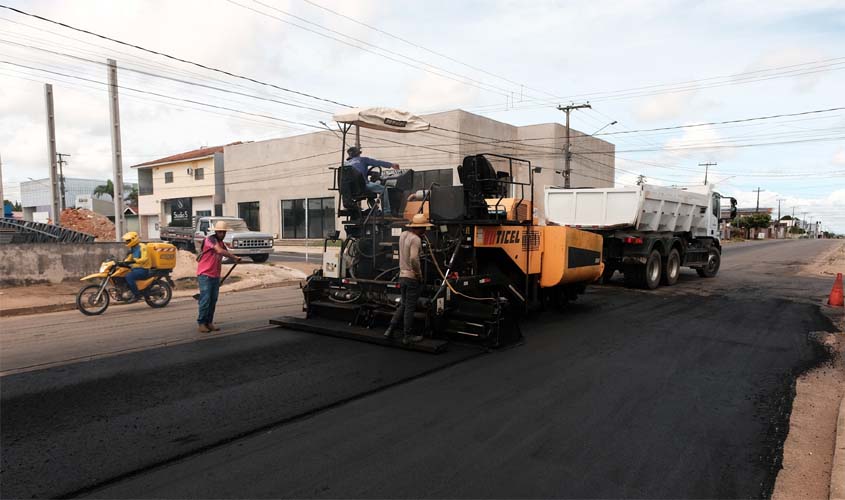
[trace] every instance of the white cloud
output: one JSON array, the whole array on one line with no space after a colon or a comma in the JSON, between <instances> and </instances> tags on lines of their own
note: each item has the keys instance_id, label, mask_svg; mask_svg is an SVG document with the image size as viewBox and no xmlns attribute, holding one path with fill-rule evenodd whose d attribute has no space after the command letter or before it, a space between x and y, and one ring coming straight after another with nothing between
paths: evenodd
<instances>
[{"instance_id":1,"label":"white cloud","mask_svg":"<svg viewBox=\"0 0 845 500\"><path fill-rule=\"evenodd\" d=\"M649 98L636 107L635 112L635 116L641 120L648 122L666 120L672 120L682 117L691 107L695 96L695 92L683 92L658 95Z\"/></svg>"},{"instance_id":2,"label":"white cloud","mask_svg":"<svg viewBox=\"0 0 845 500\"><path fill-rule=\"evenodd\" d=\"M835 153L831 161L834 165L845 166L845 148L839 147Z\"/></svg>"}]
</instances>

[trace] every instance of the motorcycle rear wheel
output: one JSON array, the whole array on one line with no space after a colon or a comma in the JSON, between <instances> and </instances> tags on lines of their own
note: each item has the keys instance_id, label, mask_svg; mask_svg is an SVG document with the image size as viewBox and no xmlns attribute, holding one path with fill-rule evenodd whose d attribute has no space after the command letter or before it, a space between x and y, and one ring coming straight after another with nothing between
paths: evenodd
<instances>
[{"instance_id":1,"label":"motorcycle rear wheel","mask_svg":"<svg viewBox=\"0 0 845 500\"><path fill-rule=\"evenodd\" d=\"M100 297L99 301L95 302L97 294L100 289L100 285L93 284L82 287L79 291L76 298L76 303L77 307L84 315L93 316L102 314L108 308L110 301L108 290L104 290Z\"/></svg>"},{"instance_id":2,"label":"motorcycle rear wheel","mask_svg":"<svg viewBox=\"0 0 845 500\"><path fill-rule=\"evenodd\" d=\"M172 297L172 290L169 284L164 280L159 280L151 284L144 292L144 298L146 303L153 308L162 308L169 304Z\"/></svg>"}]
</instances>

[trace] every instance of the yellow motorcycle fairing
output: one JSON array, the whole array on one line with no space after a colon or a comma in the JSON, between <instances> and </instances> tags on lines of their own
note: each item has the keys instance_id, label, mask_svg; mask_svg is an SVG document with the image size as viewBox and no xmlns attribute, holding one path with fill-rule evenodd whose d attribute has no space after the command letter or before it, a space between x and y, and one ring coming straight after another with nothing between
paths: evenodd
<instances>
[{"instance_id":1,"label":"yellow motorcycle fairing","mask_svg":"<svg viewBox=\"0 0 845 500\"><path fill-rule=\"evenodd\" d=\"M107 276L107 272L99 272L101 273L96 273L88 275L80 279L80 281L86 281L91 280L97 278L104 278Z\"/></svg>"}]
</instances>

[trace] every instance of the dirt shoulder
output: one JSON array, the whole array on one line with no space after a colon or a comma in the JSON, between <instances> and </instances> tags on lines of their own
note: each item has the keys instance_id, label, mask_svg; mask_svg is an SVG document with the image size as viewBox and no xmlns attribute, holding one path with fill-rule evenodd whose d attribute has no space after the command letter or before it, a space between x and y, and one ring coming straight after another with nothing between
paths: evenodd
<instances>
[{"instance_id":1,"label":"dirt shoulder","mask_svg":"<svg viewBox=\"0 0 845 500\"><path fill-rule=\"evenodd\" d=\"M821 253L812 261L805 265L799 270L799 274L807 276L820 277L829 277L834 276L838 273L845 273L845 240L841 240L826 251Z\"/></svg>"}]
</instances>

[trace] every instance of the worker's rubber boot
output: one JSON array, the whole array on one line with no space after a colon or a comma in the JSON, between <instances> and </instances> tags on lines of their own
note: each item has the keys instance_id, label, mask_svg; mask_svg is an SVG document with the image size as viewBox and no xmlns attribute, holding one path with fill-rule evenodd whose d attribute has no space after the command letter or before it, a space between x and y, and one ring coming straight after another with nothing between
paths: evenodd
<instances>
[{"instance_id":1,"label":"worker's rubber boot","mask_svg":"<svg viewBox=\"0 0 845 500\"><path fill-rule=\"evenodd\" d=\"M422 335L405 335L403 338L403 344L411 344L420 342L424 339Z\"/></svg>"},{"instance_id":2,"label":"worker's rubber boot","mask_svg":"<svg viewBox=\"0 0 845 500\"><path fill-rule=\"evenodd\" d=\"M208 333L211 331L206 324L199 324L197 329L199 333Z\"/></svg>"},{"instance_id":3,"label":"worker's rubber boot","mask_svg":"<svg viewBox=\"0 0 845 500\"><path fill-rule=\"evenodd\" d=\"M212 323L207 323L206 326L210 331L218 331L221 329Z\"/></svg>"}]
</instances>

